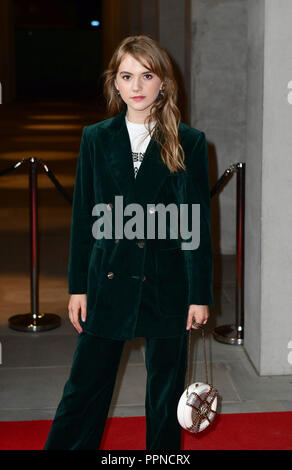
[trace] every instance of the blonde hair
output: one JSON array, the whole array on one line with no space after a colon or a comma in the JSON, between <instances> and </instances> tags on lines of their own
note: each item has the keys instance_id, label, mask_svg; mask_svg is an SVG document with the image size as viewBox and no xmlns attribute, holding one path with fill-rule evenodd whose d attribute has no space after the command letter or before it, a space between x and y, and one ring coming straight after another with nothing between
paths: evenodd
<instances>
[{"instance_id":1,"label":"blonde hair","mask_svg":"<svg viewBox=\"0 0 292 470\"><path fill-rule=\"evenodd\" d=\"M181 114L177 105L177 84L175 79L172 65L169 56L164 48L154 39L148 35L136 35L125 37L115 50L106 70L103 74L104 80L104 93L106 100L109 117L121 112L125 104L120 95L118 94L114 83L118 69L124 55L129 54L137 60L144 66L148 68L160 78L163 83L163 94L159 94L157 98L151 106L150 113L144 122L151 134L150 121L155 120L155 125L152 131L152 138L160 145L161 149L160 154L163 161L168 167L171 172L176 172L181 169L185 171L184 156L184 152L179 139L178 127L181 120ZM145 59L148 64L142 63Z\"/></svg>"}]
</instances>

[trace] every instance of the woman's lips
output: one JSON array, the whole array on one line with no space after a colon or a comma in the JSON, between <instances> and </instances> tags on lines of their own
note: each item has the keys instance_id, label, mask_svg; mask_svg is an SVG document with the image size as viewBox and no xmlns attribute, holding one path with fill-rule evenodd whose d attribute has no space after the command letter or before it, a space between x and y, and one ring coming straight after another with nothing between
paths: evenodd
<instances>
[{"instance_id":1,"label":"woman's lips","mask_svg":"<svg viewBox=\"0 0 292 470\"><path fill-rule=\"evenodd\" d=\"M133 100L138 101L142 100L146 97L144 96L138 96L136 97L132 97Z\"/></svg>"}]
</instances>

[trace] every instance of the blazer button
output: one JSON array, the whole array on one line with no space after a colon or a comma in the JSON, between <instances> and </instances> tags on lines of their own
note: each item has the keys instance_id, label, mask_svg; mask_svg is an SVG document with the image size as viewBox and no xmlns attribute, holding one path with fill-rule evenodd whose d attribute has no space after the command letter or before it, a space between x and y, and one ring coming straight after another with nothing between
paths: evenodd
<instances>
[{"instance_id":1,"label":"blazer button","mask_svg":"<svg viewBox=\"0 0 292 470\"><path fill-rule=\"evenodd\" d=\"M141 248L143 248L145 244L144 242L138 242L137 245Z\"/></svg>"},{"instance_id":2,"label":"blazer button","mask_svg":"<svg viewBox=\"0 0 292 470\"><path fill-rule=\"evenodd\" d=\"M144 274L142 280L145 281L146 280L146 276Z\"/></svg>"},{"instance_id":3,"label":"blazer button","mask_svg":"<svg viewBox=\"0 0 292 470\"><path fill-rule=\"evenodd\" d=\"M119 241L119 239L115 239L114 242L115 243L117 244Z\"/></svg>"},{"instance_id":4,"label":"blazer button","mask_svg":"<svg viewBox=\"0 0 292 470\"><path fill-rule=\"evenodd\" d=\"M110 210L112 210L113 204L112 203L108 203L107 205L107 209Z\"/></svg>"},{"instance_id":5,"label":"blazer button","mask_svg":"<svg viewBox=\"0 0 292 470\"><path fill-rule=\"evenodd\" d=\"M114 273L113 272L109 272L108 271L107 276L109 279L113 279L114 275Z\"/></svg>"}]
</instances>

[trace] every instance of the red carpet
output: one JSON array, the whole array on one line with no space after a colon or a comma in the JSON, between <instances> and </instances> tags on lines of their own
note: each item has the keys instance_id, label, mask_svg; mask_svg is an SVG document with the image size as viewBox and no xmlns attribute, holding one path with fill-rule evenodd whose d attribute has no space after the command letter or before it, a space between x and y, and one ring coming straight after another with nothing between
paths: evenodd
<instances>
[{"instance_id":1,"label":"red carpet","mask_svg":"<svg viewBox=\"0 0 292 470\"><path fill-rule=\"evenodd\" d=\"M183 431L182 450L292 450L292 412L270 412L264 413L220 414L212 425L200 434L196 435ZM46 420L37 421L0 422L0 450L40 450L45 443L52 421ZM108 418L100 450L145 450L145 417L117 418Z\"/></svg>"}]
</instances>

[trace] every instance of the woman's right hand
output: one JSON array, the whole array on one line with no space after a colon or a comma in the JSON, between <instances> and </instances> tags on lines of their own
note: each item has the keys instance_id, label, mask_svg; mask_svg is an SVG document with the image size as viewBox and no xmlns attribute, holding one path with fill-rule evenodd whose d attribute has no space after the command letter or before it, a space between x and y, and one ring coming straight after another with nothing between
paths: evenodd
<instances>
[{"instance_id":1,"label":"woman's right hand","mask_svg":"<svg viewBox=\"0 0 292 470\"><path fill-rule=\"evenodd\" d=\"M86 318L87 295L88 294L72 294L70 297L68 308L70 321L71 321L76 330L80 333L82 332L82 328L79 322L79 311L81 308L81 318L84 323Z\"/></svg>"}]
</instances>

